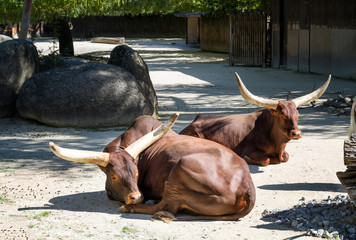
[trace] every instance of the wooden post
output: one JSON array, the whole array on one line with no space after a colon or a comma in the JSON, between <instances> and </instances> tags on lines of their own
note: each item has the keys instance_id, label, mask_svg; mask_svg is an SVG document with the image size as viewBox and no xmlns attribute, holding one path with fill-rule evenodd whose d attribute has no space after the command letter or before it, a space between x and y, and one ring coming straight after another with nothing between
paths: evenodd
<instances>
[{"instance_id":1,"label":"wooden post","mask_svg":"<svg viewBox=\"0 0 356 240\"><path fill-rule=\"evenodd\" d=\"M232 57L233 56L232 51L233 47L232 49L233 39L233 30L232 19L232 15L235 13L230 13L229 18L229 65L232 66L233 66L233 62Z\"/></svg>"}]
</instances>

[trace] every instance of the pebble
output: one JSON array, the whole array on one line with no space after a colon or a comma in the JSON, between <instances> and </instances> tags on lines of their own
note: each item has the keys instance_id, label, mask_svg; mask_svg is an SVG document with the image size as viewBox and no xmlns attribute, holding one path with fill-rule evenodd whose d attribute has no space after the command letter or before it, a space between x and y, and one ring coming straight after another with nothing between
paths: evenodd
<instances>
[{"instance_id":1,"label":"pebble","mask_svg":"<svg viewBox=\"0 0 356 240\"><path fill-rule=\"evenodd\" d=\"M284 210L280 210L276 209L263 211L262 215L264 220L291 227L300 231L306 231L306 235L323 238L338 240L356 240L356 207L347 195L338 195L334 197L329 196L327 199L321 200L314 200L307 202L304 197L299 200L299 204L290 209Z\"/></svg>"},{"instance_id":2,"label":"pebble","mask_svg":"<svg viewBox=\"0 0 356 240\"><path fill-rule=\"evenodd\" d=\"M316 236L318 237L322 237L324 233L324 230L322 229L318 229L317 232Z\"/></svg>"}]
</instances>

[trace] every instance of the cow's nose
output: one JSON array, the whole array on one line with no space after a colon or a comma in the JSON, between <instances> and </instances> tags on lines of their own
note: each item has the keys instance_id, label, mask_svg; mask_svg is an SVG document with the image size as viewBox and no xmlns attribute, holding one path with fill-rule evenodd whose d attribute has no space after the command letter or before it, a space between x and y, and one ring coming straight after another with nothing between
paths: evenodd
<instances>
[{"instance_id":1,"label":"cow's nose","mask_svg":"<svg viewBox=\"0 0 356 240\"><path fill-rule=\"evenodd\" d=\"M293 130L291 136L292 134L292 139L298 139L302 137L302 132L299 130Z\"/></svg>"},{"instance_id":2,"label":"cow's nose","mask_svg":"<svg viewBox=\"0 0 356 240\"><path fill-rule=\"evenodd\" d=\"M137 203L142 201L142 196L140 192L132 192L134 193L130 193L128 196L128 202L131 204Z\"/></svg>"}]
</instances>

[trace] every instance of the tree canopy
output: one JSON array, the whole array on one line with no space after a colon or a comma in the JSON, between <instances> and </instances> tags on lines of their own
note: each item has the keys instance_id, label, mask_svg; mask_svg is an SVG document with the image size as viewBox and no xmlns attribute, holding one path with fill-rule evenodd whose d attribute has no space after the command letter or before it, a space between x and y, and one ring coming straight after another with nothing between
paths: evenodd
<instances>
[{"instance_id":1,"label":"tree canopy","mask_svg":"<svg viewBox=\"0 0 356 240\"><path fill-rule=\"evenodd\" d=\"M58 16L63 17L98 16L98 15L105 16L135 15L146 14L166 14L178 12L203 12L215 14L227 14L233 11L242 10L259 9L265 11L269 11L270 0L33 0L31 19L32 23L43 21L48 22L53 20L53 18ZM21 19L23 5L23 1L19 0L0 0L0 23L12 23L19 22Z\"/></svg>"}]
</instances>

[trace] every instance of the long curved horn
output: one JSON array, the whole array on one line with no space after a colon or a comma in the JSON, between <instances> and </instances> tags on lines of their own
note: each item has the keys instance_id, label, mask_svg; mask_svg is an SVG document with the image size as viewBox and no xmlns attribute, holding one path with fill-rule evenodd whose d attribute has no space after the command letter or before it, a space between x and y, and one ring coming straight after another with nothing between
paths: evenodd
<instances>
[{"instance_id":1,"label":"long curved horn","mask_svg":"<svg viewBox=\"0 0 356 240\"><path fill-rule=\"evenodd\" d=\"M49 146L53 153L59 157L63 159L76 162L89 163L96 164L105 167L107 166L109 159L109 153L103 152L88 151L82 150L77 150L58 147L57 145L52 142L49 142Z\"/></svg>"},{"instance_id":2,"label":"long curved horn","mask_svg":"<svg viewBox=\"0 0 356 240\"><path fill-rule=\"evenodd\" d=\"M131 155L134 159L145 149L157 141L166 134L171 127L172 127L179 115L180 114L174 113L168 121L156 129L143 136L127 147L126 146L125 151Z\"/></svg>"},{"instance_id":3,"label":"long curved horn","mask_svg":"<svg viewBox=\"0 0 356 240\"><path fill-rule=\"evenodd\" d=\"M295 103L296 107L298 107L300 106L316 100L317 99L324 93L328 86L331 80L331 76L329 73L329 76L326 82L319 88L311 93L308 94L291 100L292 101Z\"/></svg>"},{"instance_id":4,"label":"long curved horn","mask_svg":"<svg viewBox=\"0 0 356 240\"><path fill-rule=\"evenodd\" d=\"M235 72L235 75L239 90L244 99L248 102L252 104L269 108L274 109L276 108L278 104L278 100L276 100L268 99L256 96L249 92L243 83L239 75Z\"/></svg>"}]
</instances>

